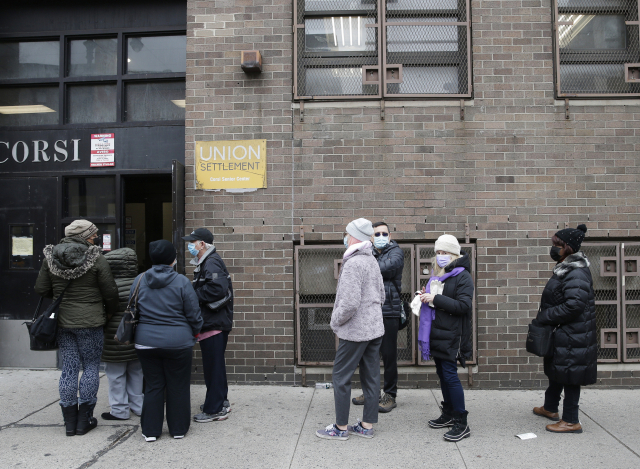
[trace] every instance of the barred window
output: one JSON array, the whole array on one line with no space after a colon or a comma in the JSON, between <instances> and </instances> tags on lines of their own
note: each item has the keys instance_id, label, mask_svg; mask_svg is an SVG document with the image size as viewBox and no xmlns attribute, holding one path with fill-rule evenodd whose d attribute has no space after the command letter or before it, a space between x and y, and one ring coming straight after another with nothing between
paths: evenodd
<instances>
[{"instance_id":1,"label":"barred window","mask_svg":"<svg viewBox=\"0 0 640 469\"><path fill-rule=\"evenodd\" d=\"M555 67L556 91L558 97L640 96L640 63L638 0L555 0Z\"/></svg>"},{"instance_id":2,"label":"barred window","mask_svg":"<svg viewBox=\"0 0 640 469\"><path fill-rule=\"evenodd\" d=\"M294 99L327 99L401 97L470 97L472 92L470 71L471 55L469 9L469 0L294 0L295 65Z\"/></svg>"}]
</instances>

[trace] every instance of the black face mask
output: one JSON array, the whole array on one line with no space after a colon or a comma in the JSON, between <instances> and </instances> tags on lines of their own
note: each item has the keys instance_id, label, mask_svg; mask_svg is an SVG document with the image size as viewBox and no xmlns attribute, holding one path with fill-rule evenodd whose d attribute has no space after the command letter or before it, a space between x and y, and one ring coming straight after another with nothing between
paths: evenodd
<instances>
[{"instance_id":1,"label":"black face mask","mask_svg":"<svg viewBox=\"0 0 640 469\"><path fill-rule=\"evenodd\" d=\"M550 249L550 256L554 261L559 262L562 258L561 253L560 255L561 248L554 246Z\"/></svg>"}]
</instances>

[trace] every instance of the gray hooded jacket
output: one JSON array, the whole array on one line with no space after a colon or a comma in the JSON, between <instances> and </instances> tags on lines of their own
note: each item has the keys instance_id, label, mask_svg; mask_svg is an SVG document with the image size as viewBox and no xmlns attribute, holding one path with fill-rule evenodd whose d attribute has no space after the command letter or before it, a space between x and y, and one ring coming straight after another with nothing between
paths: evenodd
<instances>
[{"instance_id":1,"label":"gray hooded jacket","mask_svg":"<svg viewBox=\"0 0 640 469\"><path fill-rule=\"evenodd\" d=\"M169 265L155 265L145 273L140 283L138 298L139 323L136 329L135 344L144 346L170 349L191 348L195 343L195 336L199 333L203 323L200 310L198 299L190 281L184 276L177 273ZM140 274L134 281L131 287L131 295L139 279Z\"/></svg>"}]
</instances>

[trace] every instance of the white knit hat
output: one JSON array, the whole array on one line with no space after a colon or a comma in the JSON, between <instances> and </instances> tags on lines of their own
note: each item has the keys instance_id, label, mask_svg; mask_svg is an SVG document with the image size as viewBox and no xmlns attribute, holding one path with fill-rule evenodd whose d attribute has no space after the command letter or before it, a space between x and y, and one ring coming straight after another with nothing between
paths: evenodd
<instances>
[{"instance_id":1,"label":"white knit hat","mask_svg":"<svg viewBox=\"0 0 640 469\"><path fill-rule=\"evenodd\" d=\"M346 228L347 233L355 238L360 241L368 241L373 234L373 229L371 221L364 218L359 218L349 223Z\"/></svg>"},{"instance_id":2,"label":"white knit hat","mask_svg":"<svg viewBox=\"0 0 640 469\"><path fill-rule=\"evenodd\" d=\"M461 252L459 243L457 239L451 235L445 234L440 236L437 240L435 244L435 251L444 251L459 256Z\"/></svg>"}]
</instances>

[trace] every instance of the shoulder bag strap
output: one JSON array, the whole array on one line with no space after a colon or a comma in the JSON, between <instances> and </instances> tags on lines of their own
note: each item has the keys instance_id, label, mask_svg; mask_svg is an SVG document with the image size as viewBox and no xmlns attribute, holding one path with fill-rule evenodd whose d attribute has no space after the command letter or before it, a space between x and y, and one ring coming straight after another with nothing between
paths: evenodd
<instances>
[{"instance_id":1,"label":"shoulder bag strap","mask_svg":"<svg viewBox=\"0 0 640 469\"><path fill-rule=\"evenodd\" d=\"M144 276L144 272L140 277L137 283L133 293L130 298L127 307L128 309L131 308L132 304L136 306L133 307L137 307L138 297L139 290L140 284Z\"/></svg>"},{"instance_id":2,"label":"shoulder bag strap","mask_svg":"<svg viewBox=\"0 0 640 469\"><path fill-rule=\"evenodd\" d=\"M36 320L38 316L40 309L44 299L44 297L40 297L39 301L37 306L33 317L32 322Z\"/></svg>"}]
</instances>

